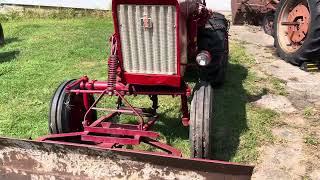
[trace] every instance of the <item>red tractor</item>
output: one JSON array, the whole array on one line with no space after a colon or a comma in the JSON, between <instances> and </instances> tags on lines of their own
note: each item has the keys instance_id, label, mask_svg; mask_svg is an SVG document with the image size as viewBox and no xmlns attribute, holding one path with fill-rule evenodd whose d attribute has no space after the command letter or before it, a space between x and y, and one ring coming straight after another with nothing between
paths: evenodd
<instances>
[{"instance_id":1,"label":"red tractor","mask_svg":"<svg viewBox=\"0 0 320 180\"><path fill-rule=\"evenodd\" d=\"M49 129L52 134L37 140L45 143L54 144L107 150L111 154L121 154L119 162L130 159L137 160L157 165L158 169L169 170L175 174L184 170L195 172L208 179L216 178L221 179L250 179L254 167L218 161L206 160L212 158L212 130L214 116L213 97L214 91L213 87L221 85L224 81L228 62L228 30L229 24L223 15L213 12L207 8L204 0L112 0L112 12L115 32L110 39L111 50L108 62L108 79L104 81L92 80L85 76L78 79L65 81L58 87L54 94L50 105L49 120ZM181 101L181 125L190 128L190 141L192 158L198 159L187 159L181 158L181 151L157 140L160 134L151 130L153 125L159 121L158 106L158 96L168 96L179 97ZM127 98L129 96L146 96L150 98L151 106L147 108L134 107ZM196 69L196 73L191 75L197 81L195 86L192 90L185 80L186 74L191 73L191 69ZM136 122L129 124L120 123L119 118L127 115L136 117ZM142 152L133 147L142 143L149 145L153 151ZM100 105L103 99L114 100L114 108L108 108ZM189 173L175 178L192 178ZM192 98L191 105L189 108L188 97ZM139 167L135 167L135 171L141 170L141 162ZM130 165L126 164L125 168L130 170ZM113 177L120 177L116 173ZM163 177L158 173L159 178ZM58 146L54 150L62 147Z\"/></svg>"},{"instance_id":2,"label":"red tractor","mask_svg":"<svg viewBox=\"0 0 320 180\"><path fill-rule=\"evenodd\" d=\"M150 142L150 137L155 137L156 133L147 132L158 119L158 96L167 95L181 98L181 120L183 125L190 128L190 137L192 156L198 158L209 158L211 154L213 109L213 87L223 83L228 61L228 22L223 15L210 11L204 4L197 1L152 1L126 0L114 0L112 5L115 31L114 35L110 38L111 44L111 50L108 62L108 81L91 80L85 76L79 79L66 81L59 86L52 99L49 120L49 128L52 135L45 140L61 139L67 133L76 132L76 136L81 136L81 141L91 143L110 148L119 148L125 145L135 145L142 141ZM138 95L148 95L152 103L151 108L134 108L125 97ZM137 115L138 125L124 125L115 123L112 119L123 114ZM197 68L197 83L193 89L184 81L184 77L188 72L189 66ZM98 108L98 104L103 98L107 98L111 96L118 97L114 109L108 109ZM157 142L161 148L172 154L181 155L180 151L170 148ZM110 134L124 137L95 136L91 135L96 133L110 135ZM188 107L188 99L191 95L192 99L191 108ZM109 112L99 117L100 112ZM94 95L100 95L96 100Z\"/></svg>"}]
</instances>

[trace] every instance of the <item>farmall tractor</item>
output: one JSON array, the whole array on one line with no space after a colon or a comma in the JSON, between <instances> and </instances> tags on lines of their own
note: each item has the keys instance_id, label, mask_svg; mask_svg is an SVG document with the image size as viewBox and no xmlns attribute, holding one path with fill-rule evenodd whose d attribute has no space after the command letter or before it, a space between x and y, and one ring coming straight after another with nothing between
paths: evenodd
<instances>
[{"instance_id":1,"label":"farmall tractor","mask_svg":"<svg viewBox=\"0 0 320 180\"><path fill-rule=\"evenodd\" d=\"M108 168L97 170L96 176L102 171L108 172L104 178L145 179L250 179L254 167L218 161L208 160L212 157L212 128L214 124L213 87L223 84L228 62L228 23L224 16L207 9L205 1L189 0L112 0L112 11L115 31L110 39L111 50L108 62L108 77L107 81L91 80L86 76L77 79L65 81L58 87L54 94L50 105L49 122L50 135L40 138L38 142L30 141L12 141L1 139L0 144L0 153L2 147L14 146L15 152L25 152L26 146L33 149L20 158L20 170L25 159L46 166L49 157L39 158L40 152L59 154L54 158L53 170L49 172L57 177L70 173L67 167L79 165L79 169L90 166L81 173L86 175L87 171L95 167L101 167L108 162ZM154 124L161 120L157 111L159 106L158 101L158 96L171 96L180 98L181 104L181 124L190 130L191 159L182 158L181 151L158 140L160 134L151 130ZM137 108L129 101L128 96L149 96L152 107L146 108ZM190 68L198 71L194 76L197 82L193 90L184 79ZM126 124L119 122L119 117L126 115L137 117L135 123ZM115 98L114 108L108 108L99 106L103 99L110 101ZM152 151L142 151L135 147L141 144L149 145ZM72 156L77 158L70 158L70 153L78 152L86 157ZM96 166L90 164L93 157ZM190 108L187 100L192 98ZM24 166L27 170L31 166ZM41 157L46 155L42 153Z\"/></svg>"}]
</instances>

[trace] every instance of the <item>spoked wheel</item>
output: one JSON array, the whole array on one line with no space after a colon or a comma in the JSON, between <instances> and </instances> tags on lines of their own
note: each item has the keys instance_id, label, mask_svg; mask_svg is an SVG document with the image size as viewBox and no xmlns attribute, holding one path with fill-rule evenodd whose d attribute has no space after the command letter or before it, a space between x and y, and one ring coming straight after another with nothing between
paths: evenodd
<instances>
[{"instance_id":1,"label":"spoked wheel","mask_svg":"<svg viewBox=\"0 0 320 180\"><path fill-rule=\"evenodd\" d=\"M205 82L201 82L196 85L194 89L192 103L191 102L190 121L190 132L189 137L191 144L191 151L192 157L197 158L201 158L208 159L212 158L212 150L211 152L212 144L212 130L213 108L213 89L209 83Z\"/></svg>"},{"instance_id":2,"label":"spoked wheel","mask_svg":"<svg viewBox=\"0 0 320 180\"><path fill-rule=\"evenodd\" d=\"M4 35L2 26L0 23L0 46L4 45Z\"/></svg>"},{"instance_id":3,"label":"spoked wheel","mask_svg":"<svg viewBox=\"0 0 320 180\"><path fill-rule=\"evenodd\" d=\"M82 122L84 118L86 111L85 106L84 108L83 98L82 94L68 93L65 92L65 88L70 84L74 82L74 80L69 80L71 81L66 81L61 84L57 89L54 94L50 104L49 121L49 129L50 133L55 134L74 132L78 132L83 130ZM89 114L91 120L97 120L97 115L94 110L91 114ZM92 95L88 95L90 105L94 102L94 98Z\"/></svg>"},{"instance_id":4,"label":"spoked wheel","mask_svg":"<svg viewBox=\"0 0 320 180\"><path fill-rule=\"evenodd\" d=\"M275 20L277 20L277 23L275 23L275 43L279 56L283 59L294 64L300 65L306 61L311 61L316 58L318 59L320 54L320 50L319 46L320 40L320 23L319 19L320 15L320 0L282 0L277 9Z\"/></svg>"},{"instance_id":5,"label":"spoked wheel","mask_svg":"<svg viewBox=\"0 0 320 180\"><path fill-rule=\"evenodd\" d=\"M262 27L265 33L271 36L275 35L274 34L274 13L267 13L264 17L262 25Z\"/></svg>"}]
</instances>

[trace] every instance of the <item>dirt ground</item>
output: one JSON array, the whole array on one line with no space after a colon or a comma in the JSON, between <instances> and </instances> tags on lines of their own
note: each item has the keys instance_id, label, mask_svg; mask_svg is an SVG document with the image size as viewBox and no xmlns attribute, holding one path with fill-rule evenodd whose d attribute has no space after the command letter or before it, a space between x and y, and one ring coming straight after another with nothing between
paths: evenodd
<instances>
[{"instance_id":1,"label":"dirt ground","mask_svg":"<svg viewBox=\"0 0 320 180\"><path fill-rule=\"evenodd\" d=\"M320 122L319 118L320 102L320 72L310 73L302 71L297 67L285 62L278 57L273 46L273 38L265 34L259 27L247 26L232 26L230 30L230 36L231 40L239 42L246 48L247 52L255 58L256 63L253 69L258 76L272 76L277 78L284 82L284 87L287 93L286 95L282 96L270 94L265 95L254 103L258 106L272 109L280 113L280 118L276 121L272 131L275 138L275 142L264 146L260 148L260 156L254 172L253 179L307 179L320 180Z\"/></svg>"}]
</instances>

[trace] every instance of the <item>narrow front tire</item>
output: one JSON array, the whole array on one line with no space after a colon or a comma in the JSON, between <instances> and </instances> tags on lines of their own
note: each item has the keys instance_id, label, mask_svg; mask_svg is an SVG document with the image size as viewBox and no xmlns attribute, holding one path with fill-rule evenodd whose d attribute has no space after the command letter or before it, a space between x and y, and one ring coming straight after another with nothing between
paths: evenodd
<instances>
[{"instance_id":1,"label":"narrow front tire","mask_svg":"<svg viewBox=\"0 0 320 180\"><path fill-rule=\"evenodd\" d=\"M212 158L212 131L213 109L213 89L210 83L204 82L200 82L194 87L193 97L191 105L190 118L190 133L189 137L191 144L191 153L192 157L197 158L209 159Z\"/></svg>"},{"instance_id":2,"label":"narrow front tire","mask_svg":"<svg viewBox=\"0 0 320 180\"><path fill-rule=\"evenodd\" d=\"M49 121L49 130L51 134L57 134L74 132L78 132L83 130L82 122L83 122L86 111L86 109L84 105L83 98L82 94L68 93L66 91L66 87L74 82L76 80L69 80L71 81L66 81L61 84L56 90L53 96L50 104ZM91 120L96 120L97 116L96 111L89 114ZM92 95L88 95L89 102L91 105L94 101L94 97ZM73 88L78 88L77 86Z\"/></svg>"}]
</instances>

